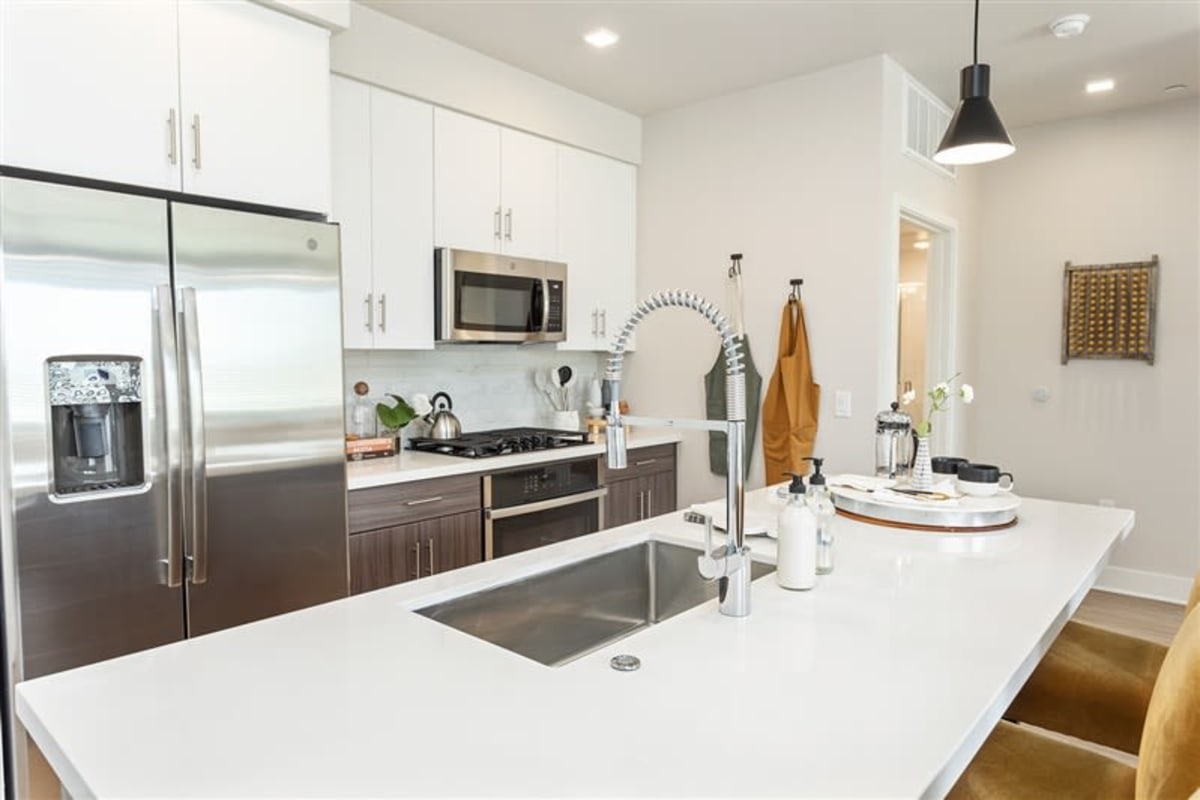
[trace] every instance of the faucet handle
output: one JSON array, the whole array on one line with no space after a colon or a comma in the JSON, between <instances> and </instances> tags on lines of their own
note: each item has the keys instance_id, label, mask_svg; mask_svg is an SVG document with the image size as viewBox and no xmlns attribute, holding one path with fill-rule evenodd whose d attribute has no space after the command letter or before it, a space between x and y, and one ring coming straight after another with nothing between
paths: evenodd
<instances>
[{"instance_id":1,"label":"faucet handle","mask_svg":"<svg viewBox=\"0 0 1200 800\"><path fill-rule=\"evenodd\" d=\"M705 536L704 553L697 558L698 570L702 578L709 581L717 579L725 574L725 559L727 548L723 546L714 549L713 542L713 520L711 515L705 513L703 517L705 528Z\"/></svg>"}]
</instances>

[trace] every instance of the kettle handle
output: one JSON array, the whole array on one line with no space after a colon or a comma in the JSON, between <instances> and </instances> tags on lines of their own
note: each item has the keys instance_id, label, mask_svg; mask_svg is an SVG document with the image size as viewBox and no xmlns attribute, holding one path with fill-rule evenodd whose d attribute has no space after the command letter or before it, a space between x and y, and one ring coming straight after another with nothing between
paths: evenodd
<instances>
[{"instance_id":1,"label":"kettle handle","mask_svg":"<svg viewBox=\"0 0 1200 800\"><path fill-rule=\"evenodd\" d=\"M437 411L437 403L440 398L444 398L446 405L446 410L453 410L452 401L450 397L447 393L439 391L433 395L430 401L433 408Z\"/></svg>"}]
</instances>

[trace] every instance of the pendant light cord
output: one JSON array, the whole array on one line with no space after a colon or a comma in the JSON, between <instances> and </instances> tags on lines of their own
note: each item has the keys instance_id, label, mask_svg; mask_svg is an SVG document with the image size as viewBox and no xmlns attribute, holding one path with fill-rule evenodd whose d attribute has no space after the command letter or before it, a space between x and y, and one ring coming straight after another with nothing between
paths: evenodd
<instances>
[{"instance_id":1,"label":"pendant light cord","mask_svg":"<svg viewBox=\"0 0 1200 800\"><path fill-rule=\"evenodd\" d=\"M974 23L973 54L973 63L978 65L978 42L979 20L979 0L975 0Z\"/></svg>"}]
</instances>

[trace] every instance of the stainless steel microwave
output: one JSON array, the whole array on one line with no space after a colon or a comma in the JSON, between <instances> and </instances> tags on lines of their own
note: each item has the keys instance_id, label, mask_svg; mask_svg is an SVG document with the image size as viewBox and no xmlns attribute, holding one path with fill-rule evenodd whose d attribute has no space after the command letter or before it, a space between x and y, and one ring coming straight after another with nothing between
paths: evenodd
<instances>
[{"instance_id":1,"label":"stainless steel microwave","mask_svg":"<svg viewBox=\"0 0 1200 800\"><path fill-rule=\"evenodd\" d=\"M557 342L565 339L567 267L565 263L518 258L495 254L439 247L435 252L435 339L440 342Z\"/></svg>"}]
</instances>

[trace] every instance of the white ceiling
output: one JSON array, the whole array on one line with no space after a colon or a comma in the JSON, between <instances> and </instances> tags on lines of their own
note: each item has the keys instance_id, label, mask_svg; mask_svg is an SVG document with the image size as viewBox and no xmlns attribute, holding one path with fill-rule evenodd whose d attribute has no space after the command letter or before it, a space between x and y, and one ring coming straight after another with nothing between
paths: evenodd
<instances>
[{"instance_id":1,"label":"white ceiling","mask_svg":"<svg viewBox=\"0 0 1200 800\"><path fill-rule=\"evenodd\" d=\"M957 100L959 70L970 63L973 3L969 0L636 0L597 2L556 0L364 0L371 7L614 106L643 116L681 105L885 52L952 106ZM980 61L992 65L992 98L1009 128L1197 94L1200 83L1200 0L982 0L980 28ZM1048 31L1048 22L1068 13L1087 13L1093 18L1084 36L1059 41ZM602 52L582 42L581 34L600 25L620 33L620 43ZM1099 77L1114 77L1118 88L1107 95L1085 96L1083 82ZM1180 83L1188 85L1186 93L1163 94L1164 86Z\"/></svg>"}]
</instances>

